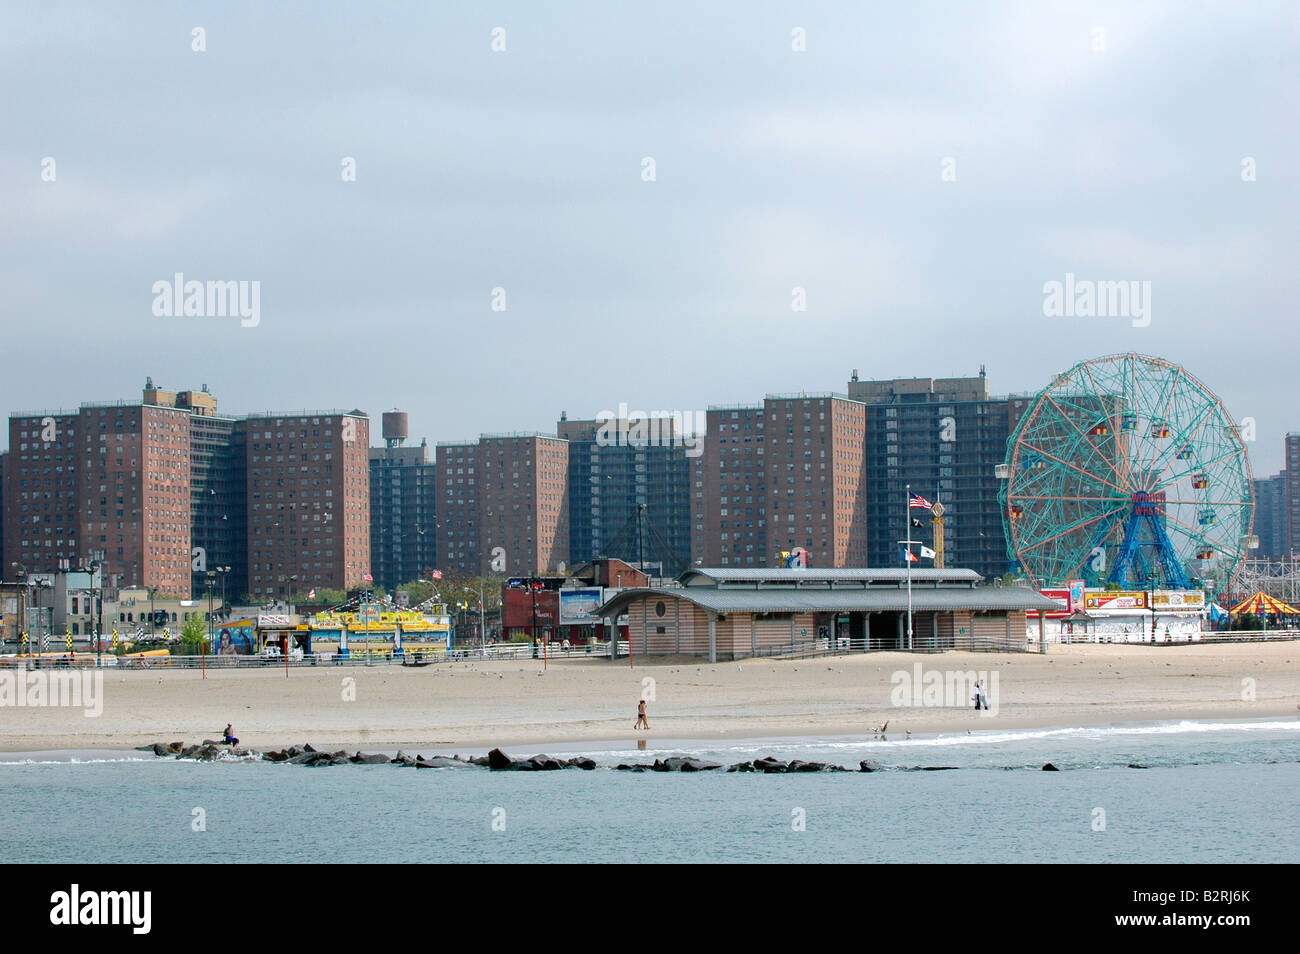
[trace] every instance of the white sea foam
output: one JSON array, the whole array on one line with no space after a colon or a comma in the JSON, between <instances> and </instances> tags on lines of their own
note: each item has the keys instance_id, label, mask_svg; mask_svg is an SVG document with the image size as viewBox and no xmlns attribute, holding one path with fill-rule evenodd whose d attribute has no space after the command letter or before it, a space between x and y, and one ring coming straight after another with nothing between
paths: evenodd
<instances>
[{"instance_id":1,"label":"white sea foam","mask_svg":"<svg viewBox=\"0 0 1300 954\"><path fill-rule=\"evenodd\" d=\"M1025 743L1040 740L1082 741L1089 742L1130 737L1171 736L1222 732L1263 734L1269 732L1300 736L1300 720L1270 720L1208 721L1181 720L1173 722L1025 729L979 730L966 734L907 735L890 733L886 740L866 736L776 737L725 742L718 740L667 740L646 749L588 749L585 754L623 760L643 761L683 754L735 756L740 758L785 753L791 758L814 752L863 751L885 752L917 748L936 749L973 745L978 746Z\"/></svg>"}]
</instances>

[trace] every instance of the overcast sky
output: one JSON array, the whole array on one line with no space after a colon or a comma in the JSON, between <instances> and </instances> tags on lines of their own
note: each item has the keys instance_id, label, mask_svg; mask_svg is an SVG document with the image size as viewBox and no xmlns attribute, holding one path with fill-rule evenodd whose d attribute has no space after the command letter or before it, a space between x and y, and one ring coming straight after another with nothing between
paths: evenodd
<instances>
[{"instance_id":1,"label":"overcast sky","mask_svg":"<svg viewBox=\"0 0 1300 954\"><path fill-rule=\"evenodd\" d=\"M686 409L757 400L769 391L843 391L853 367L864 377L973 375L984 363L995 393L1034 391L1080 360L1130 349L1179 361L1220 395L1235 418L1256 418L1255 474L1279 469L1283 433L1300 428L1297 380L1300 213L1297 184L1300 3L753 3L65 4L8 0L0 8L0 305L6 339L0 410L13 411L137 397L148 373L164 388L210 387L227 413L324 407L409 410L414 438L465 439L484 431L552 430L561 410L586 418L605 408ZM260 281L260 319L155 317L153 285L179 272L194 280ZM1070 274L1088 281L1151 281L1150 319L1044 316L1044 284ZM806 289L807 311L792 310L793 288ZM343 159L356 159L356 181L343 182ZM506 311L492 311L493 288L504 288Z\"/></svg>"}]
</instances>

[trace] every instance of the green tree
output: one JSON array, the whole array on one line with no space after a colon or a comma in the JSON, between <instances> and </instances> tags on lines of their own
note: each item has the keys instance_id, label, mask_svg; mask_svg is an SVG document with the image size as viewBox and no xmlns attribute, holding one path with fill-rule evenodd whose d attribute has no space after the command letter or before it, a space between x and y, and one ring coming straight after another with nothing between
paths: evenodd
<instances>
[{"instance_id":1,"label":"green tree","mask_svg":"<svg viewBox=\"0 0 1300 954\"><path fill-rule=\"evenodd\" d=\"M207 623L197 612L184 621L180 635L183 655L197 655L204 651L201 644L207 640Z\"/></svg>"}]
</instances>

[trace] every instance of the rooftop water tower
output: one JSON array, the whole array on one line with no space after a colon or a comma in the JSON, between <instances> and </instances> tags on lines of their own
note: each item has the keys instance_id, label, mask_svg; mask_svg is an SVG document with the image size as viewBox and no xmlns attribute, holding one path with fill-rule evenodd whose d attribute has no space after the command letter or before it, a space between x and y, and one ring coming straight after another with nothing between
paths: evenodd
<instances>
[{"instance_id":1,"label":"rooftop water tower","mask_svg":"<svg viewBox=\"0 0 1300 954\"><path fill-rule=\"evenodd\" d=\"M382 435L387 448L395 448L401 446L409 436L409 413L398 410L382 412Z\"/></svg>"}]
</instances>

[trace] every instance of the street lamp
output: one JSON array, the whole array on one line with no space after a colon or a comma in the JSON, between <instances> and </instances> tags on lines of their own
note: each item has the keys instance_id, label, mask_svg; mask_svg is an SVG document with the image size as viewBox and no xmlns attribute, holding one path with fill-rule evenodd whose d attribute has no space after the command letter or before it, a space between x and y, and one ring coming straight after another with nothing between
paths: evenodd
<instances>
[{"instance_id":1,"label":"street lamp","mask_svg":"<svg viewBox=\"0 0 1300 954\"><path fill-rule=\"evenodd\" d=\"M104 550L93 550L91 554L90 568L93 605L96 660L97 667L102 665L102 574L104 563Z\"/></svg>"},{"instance_id":2,"label":"street lamp","mask_svg":"<svg viewBox=\"0 0 1300 954\"><path fill-rule=\"evenodd\" d=\"M19 591L20 607L15 632L15 641L16 647L21 647L21 634L26 630L27 594L28 583L26 579L26 570L25 566L15 561L10 564L15 572L15 582L21 584Z\"/></svg>"},{"instance_id":3,"label":"street lamp","mask_svg":"<svg viewBox=\"0 0 1300 954\"><path fill-rule=\"evenodd\" d=\"M231 567L227 566L218 566L214 569L221 582L221 604L224 611L226 605L226 580L227 576L231 571Z\"/></svg>"},{"instance_id":4,"label":"street lamp","mask_svg":"<svg viewBox=\"0 0 1300 954\"><path fill-rule=\"evenodd\" d=\"M208 620L207 633L208 641L211 642L213 635L213 586L217 575L216 570L208 570L205 575L208 603Z\"/></svg>"},{"instance_id":5,"label":"street lamp","mask_svg":"<svg viewBox=\"0 0 1300 954\"><path fill-rule=\"evenodd\" d=\"M49 628L49 632L40 632L46 629L43 608L40 604L44 601L38 594L35 598L38 612L38 632L43 652L46 647L46 639L52 632L52 605ZM42 578L35 582L34 587L38 593L52 589L52 585L49 580Z\"/></svg>"}]
</instances>

